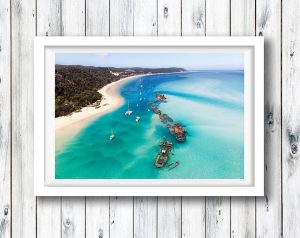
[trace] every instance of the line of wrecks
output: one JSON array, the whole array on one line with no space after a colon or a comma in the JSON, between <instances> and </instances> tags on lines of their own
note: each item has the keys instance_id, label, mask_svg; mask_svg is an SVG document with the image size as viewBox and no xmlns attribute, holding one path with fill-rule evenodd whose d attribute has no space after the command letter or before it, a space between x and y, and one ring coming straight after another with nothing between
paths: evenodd
<instances>
[{"instance_id":1,"label":"line of wrecks","mask_svg":"<svg viewBox=\"0 0 300 238\"><path fill-rule=\"evenodd\" d=\"M179 142L184 142L186 139L187 132L180 123L176 123L172 124L174 121L171 117L164 113L160 110L158 108L159 103L166 103L167 98L162 94L159 93L155 94L155 100L156 101L147 103L150 104L153 111L156 115L158 115L162 123L165 124L169 131L172 136ZM173 143L171 141L165 140L160 144L160 150L156 156L155 165L157 168L161 168L165 166L168 160L171 153L173 147ZM168 164L169 170L174 168L179 165L179 161L175 161L169 165Z\"/></svg>"},{"instance_id":2,"label":"line of wrecks","mask_svg":"<svg viewBox=\"0 0 300 238\"><path fill-rule=\"evenodd\" d=\"M186 141L187 132L180 123L174 123L174 120L169 116L158 109L159 103L166 103L167 98L164 94L156 93L155 96L155 100L152 102L148 102L148 105L151 105L152 110L160 119L163 124L165 124L170 133L178 142L182 142ZM156 157L154 165L158 168L162 168L166 165L171 154L172 154L173 144L172 142L163 137L163 140L159 143L160 149ZM166 166L170 170L174 168L180 164L176 161ZM125 113L126 116L130 116L133 112L130 108L128 102L128 109ZM112 130L109 140L114 140L115 136ZM139 116L136 117L136 123L140 120Z\"/></svg>"},{"instance_id":3,"label":"line of wrecks","mask_svg":"<svg viewBox=\"0 0 300 238\"><path fill-rule=\"evenodd\" d=\"M162 113L158 108L156 105L152 105L151 107L154 113L158 115L160 119L163 124L166 124L166 126L169 130L172 136L174 136L176 140L180 142L184 142L186 140L186 136L187 132L180 123L170 124L174 122L174 120L166 114ZM154 102L166 102L166 96L158 93L154 96L156 97L156 101ZM149 103L153 104L153 102L151 102Z\"/></svg>"}]
</instances>

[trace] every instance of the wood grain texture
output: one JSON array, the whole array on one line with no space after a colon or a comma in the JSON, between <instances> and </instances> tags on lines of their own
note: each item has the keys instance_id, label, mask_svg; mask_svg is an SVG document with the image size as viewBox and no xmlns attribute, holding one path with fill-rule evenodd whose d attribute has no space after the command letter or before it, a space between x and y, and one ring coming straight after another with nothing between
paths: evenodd
<instances>
[{"instance_id":1,"label":"wood grain texture","mask_svg":"<svg viewBox=\"0 0 300 238\"><path fill-rule=\"evenodd\" d=\"M135 198L134 199L134 237L137 238L156 238L157 236L157 204L158 198L156 197L137 197Z\"/></svg>"},{"instance_id":2,"label":"wood grain texture","mask_svg":"<svg viewBox=\"0 0 300 238\"><path fill-rule=\"evenodd\" d=\"M93 237L104 238L109 237L109 197L87 197L86 200L86 237Z\"/></svg>"},{"instance_id":3,"label":"wood grain texture","mask_svg":"<svg viewBox=\"0 0 300 238\"><path fill-rule=\"evenodd\" d=\"M134 0L134 35L137 36L156 36L157 34L157 0Z\"/></svg>"},{"instance_id":4,"label":"wood grain texture","mask_svg":"<svg viewBox=\"0 0 300 238\"><path fill-rule=\"evenodd\" d=\"M248 238L255 237L255 198L251 197L231 197L231 238L242 237L246 237ZM231 36L254 36L256 28L255 27L255 1L247 0L239 1L241 0L231 0Z\"/></svg>"},{"instance_id":5,"label":"wood grain texture","mask_svg":"<svg viewBox=\"0 0 300 238\"><path fill-rule=\"evenodd\" d=\"M38 197L37 200L37 236L38 238L49 237L57 238L61 237L61 197ZM58 0L47 1L39 0L36 2L37 10L37 19L36 17L37 35L40 36L57 36L61 35L62 28L61 27L61 2Z\"/></svg>"},{"instance_id":6,"label":"wood grain texture","mask_svg":"<svg viewBox=\"0 0 300 238\"><path fill-rule=\"evenodd\" d=\"M230 25L231 29L231 35L236 36L255 36L255 5L255 1L251 0L231 0L231 21Z\"/></svg>"},{"instance_id":7,"label":"wood grain texture","mask_svg":"<svg viewBox=\"0 0 300 238\"><path fill-rule=\"evenodd\" d=\"M158 0L158 35L163 36L176 36L181 35L181 0Z\"/></svg>"},{"instance_id":8,"label":"wood grain texture","mask_svg":"<svg viewBox=\"0 0 300 238\"><path fill-rule=\"evenodd\" d=\"M11 55L10 54L11 45L10 38L10 1L0 0L0 20L1 24L0 31L0 238L6 238L10 237L11 221L11 194L10 190L11 184L11 114L11 90L10 59Z\"/></svg>"},{"instance_id":9,"label":"wood grain texture","mask_svg":"<svg viewBox=\"0 0 300 238\"><path fill-rule=\"evenodd\" d=\"M265 125L265 197L256 198L256 229L257 237L280 237L282 228L281 199L281 0L257 0L256 5L256 34L260 36L264 36L265 44Z\"/></svg>"},{"instance_id":10,"label":"wood grain texture","mask_svg":"<svg viewBox=\"0 0 300 238\"><path fill-rule=\"evenodd\" d=\"M226 36L230 35L230 1L228 0L208 0L210 1L206 1L206 35L209 36Z\"/></svg>"},{"instance_id":11,"label":"wood grain texture","mask_svg":"<svg viewBox=\"0 0 300 238\"><path fill-rule=\"evenodd\" d=\"M80 36L85 35L85 0L61 0L62 7L61 12L62 10L62 34L68 36Z\"/></svg>"},{"instance_id":12,"label":"wood grain texture","mask_svg":"<svg viewBox=\"0 0 300 238\"><path fill-rule=\"evenodd\" d=\"M133 198L131 197L111 197L110 200L110 238L132 238L133 236Z\"/></svg>"},{"instance_id":13,"label":"wood grain texture","mask_svg":"<svg viewBox=\"0 0 300 238\"><path fill-rule=\"evenodd\" d=\"M212 238L213 237L230 237L230 218L230 197L208 197L206 200L206 237ZM212 0L206 2L206 35L211 36L217 36L219 35L226 36L230 35L230 0Z\"/></svg>"},{"instance_id":14,"label":"wood grain texture","mask_svg":"<svg viewBox=\"0 0 300 238\"><path fill-rule=\"evenodd\" d=\"M300 103L299 99L300 87L300 48L299 44L300 34L300 26L299 22L300 14L300 3L296 0L283 1L282 16L282 32L284 36L282 40L282 105L285 105L282 109L282 118L283 122L282 133L282 166L283 210L283 237L299 237L300 231L300 217L299 213L300 203L299 199L300 195L299 183L300 177L299 159L300 159L299 153L300 123Z\"/></svg>"},{"instance_id":15,"label":"wood grain texture","mask_svg":"<svg viewBox=\"0 0 300 238\"><path fill-rule=\"evenodd\" d=\"M85 236L85 205L84 198L82 197L69 197L67 198L62 198L62 210L61 217L62 215L61 221L62 225L61 230L61 237L64 238L84 238Z\"/></svg>"},{"instance_id":16,"label":"wood grain texture","mask_svg":"<svg viewBox=\"0 0 300 238\"><path fill-rule=\"evenodd\" d=\"M12 80L12 209L12 237L36 237L36 199L33 192L33 100L33 38L35 35L35 20L36 16L35 1L31 0L26 1L16 0L11 0L11 12L12 20L11 24L12 34L11 42L12 46L11 64Z\"/></svg>"},{"instance_id":17,"label":"wood grain texture","mask_svg":"<svg viewBox=\"0 0 300 238\"><path fill-rule=\"evenodd\" d=\"M206 210L205 203L205 198L203 197L182 197L182 238L190 238L205 237L205 226L206 218L205 214Z\"/></svg>"},{"instance_id":18,"label":"wood grain texture","mask_svg":"<svg viewBox=\"0 0 300 238\"><path fill-rule=\"evenodd\" d=\"M205 0L182 0L182 35L185 36L204 36L205 34Z\"/></svg>"},{"instance_id":19,"label":"wood grain texture","mask_svg":"<svg viewBox=\"0 0 300 238\"><path fill-rule=\"evenodd\" d=\"M253 197L232 197L231 202L231 238L246 237L248 238L255 237L255 200Z\"/></svg>"},{"instance_id":20,"label":"wood grain texture","mask_svg":"<svg viewBox=\"0 0 300 238\"><path fill-rule=\"evenodd\" d=\"M226 197L208 197L206 200L206 237L210 238L221 237L230 237L231 232L230 231L230 199Z\"/></svg>"},{"instance_id":21,"label":"wood grain texture","mask_svg":"<svg viewBox=\"0 0 300 238\"><path fill-rule=\"evenodd\" d=\"M132 36L133 34L133 0L110 0L110 35L113 36Z\"/></svg>"},{"instance_id":22,"label":"wood grain texture","mask_svg":"<svg viewBox=\"0 0 300 238\"><path fill-rule=\"evenodd\" d=\"M173 238L180 238L181 236L181 197L159 197L158 200L158 209L157 230L157 237L160 238L166 238L164 237Z\"/></svg>"},{"instance_id":23,"label":"wood grain texture","mask_svg":"<svg viewBox=\"0 0 300 238\"><path fill-rule=\"evenodd\" d=\"M89 36L108 36L109 34L109 0L86 0L86 35Z\"/></svg>"},{"instance_id":24,"label":"wood grain texture","mask_svg":"<svg viewBox=\"0 0 300 238\"><path fill-rule=\"evenodd\" d=\"M37 35L40 36L58 36L62 34L61 4L61 0L53 0L49 1L37 0L36 4L37 10L36 27L37 25Z\"/></svg>"},{"instance_id":25,"label":"wood grain texture","mask_svg":"<svg viewBox=\"0 0 300 238\"><path fill-rule=\"evenodd\" d=\"M37 237L40 238L48 237L55 238L60 238L61 236L61 197L39 197L37 200L37 221L36 219L37 225L36 223L37 229Z\"/></svg>"}]
</instances>

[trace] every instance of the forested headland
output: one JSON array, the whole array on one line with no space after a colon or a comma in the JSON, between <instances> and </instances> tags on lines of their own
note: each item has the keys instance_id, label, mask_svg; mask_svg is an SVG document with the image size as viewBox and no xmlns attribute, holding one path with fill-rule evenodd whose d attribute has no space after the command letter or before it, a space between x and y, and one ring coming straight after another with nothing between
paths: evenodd
<instances>
[{"instance_id":1,"label":"forested headland","mask_svg":"<svg viewBox=\"0 0 300 238\"><path fill-rule=\"evenodd\" d=\"M121 78L140 74L155 73L165 73L186 71L182 68L133 68L117 68L97 67L73 65L55 65L55 117L65 116L75 111L80 111L81 108L92 104L101 100L102 96L98 91L102 87Z\"/></svg>"}]
</instances>

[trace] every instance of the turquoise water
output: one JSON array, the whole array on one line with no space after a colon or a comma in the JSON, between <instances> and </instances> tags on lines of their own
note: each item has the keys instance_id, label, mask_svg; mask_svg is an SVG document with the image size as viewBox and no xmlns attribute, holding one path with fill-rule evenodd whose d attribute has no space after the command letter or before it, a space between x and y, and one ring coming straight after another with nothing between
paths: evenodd
<instances>
[{"instance_id":1,"label":"turquoise water","mask_svg":"<svg viewBox=\"0 0 300 238\"><path fill-rule=\"evenodd\" d=\"M242 71L203 71L197 72L176 73L144 76L128 82L118 90L126 102L130 101L130 106L133 111L132 116L125 116L124 113L127 109L127 104L110 113L96 119L91 122L63 146L56 147L55 177L59 179L189 179L238 179L244 178L244 76ZM182 124L188 132L187 140L182 143L175 141L164 124L160 120L158 116L154 114L147 103L154 100L154 94L157 92L165 94L167 98L167 103L160 103L159 109L170 116L174 121ZM160 148L158 144L163 136L174 142L174 150L168 162L179 161L180 165L170 171L167 167L158 170L154 165L155 158ZM116 137L113 141L108 141L112 128ZM139 123L134 120L138 115L142 118Z\"/></svg>"}]
</instances>

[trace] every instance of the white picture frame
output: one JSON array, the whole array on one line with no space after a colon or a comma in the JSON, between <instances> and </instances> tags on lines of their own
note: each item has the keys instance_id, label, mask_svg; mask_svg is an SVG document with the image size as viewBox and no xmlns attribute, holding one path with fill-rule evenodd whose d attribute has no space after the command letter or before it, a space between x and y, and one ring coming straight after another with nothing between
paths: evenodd
<instances>
[{"instance_id":1,"label":"white picture frame","mask_svg":"<svg viewBox=\"0 0 300 238\"><path fill-rule=\"evenodd\" d=\"M264 196L264 191L264 61L264 44L263 37L36 37L34 41L34 192L35 196ZM236 179L161 179L157 180L151 179L144 180L136 179L112 179L108 180L102 179L76 179L61 180L55 179L54 172L55 154L54 149L55 145L54 114L54 70L55 64L54 55L57 50L70 51L93 51L106 48L114 50L114 47L146 50L150 47L166 49L188 49L196 48L213 51L214 49L235 50L245 51L245 75L244 104L245 110L244 114L245 178L240 180Z\"/></svg>"}]
</instances>

